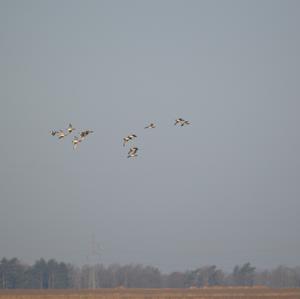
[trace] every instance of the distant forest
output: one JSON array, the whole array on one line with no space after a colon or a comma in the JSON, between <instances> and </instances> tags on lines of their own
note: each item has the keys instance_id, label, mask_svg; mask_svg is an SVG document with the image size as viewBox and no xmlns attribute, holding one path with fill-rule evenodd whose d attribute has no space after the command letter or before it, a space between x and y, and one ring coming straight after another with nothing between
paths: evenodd
<instances>
[{"instance_id":1,"label":"distant forest","mask_svg":"<svg viewBox=\"0 0 300 299\"><path fill-rule=\"evenodd\" d=\"M26 289L63 289L74 288L78 289L87 288L113 288L117 287L134 288L181 288L215 286L249 286L258 285L272 287L300 287L300 266L292 268L284 266L279 266L272 270L257 271L250 263L235 266L231 273L226 273L214 265L210 266L205 266L183 272L175 272L163 275L157 267L130 264L121 266L117 264L106 266L99 264L93 266L89 265L78 267L68 263L59 262L54 259L46 260L42 258L38 260L32 265L28 265L15 258L10 259L2 258L0 265L0 289L15 289L19 288Z\"/></svg>"}]
</instances>

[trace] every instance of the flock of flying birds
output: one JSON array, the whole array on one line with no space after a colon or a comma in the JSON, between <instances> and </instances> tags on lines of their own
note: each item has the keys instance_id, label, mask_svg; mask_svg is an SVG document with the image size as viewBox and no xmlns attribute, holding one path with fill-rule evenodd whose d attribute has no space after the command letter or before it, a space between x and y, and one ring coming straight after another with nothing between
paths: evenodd
<instances>
[{"instance_id":1,"label":"flock of flying birds","mask_svg":"<svg viewBox=\"0 0 300 299\"><path fill-rule=\"evenodd\" d=\"M72 125L71 122L66 130L67 131L61 130L57 130L59 131L53 130L50 132L52 136L56 136L59 138L57 139L62 139L66 137L71 134L72 134L72 132L76 130ZM76 149L79 143L81 143L89 134L95 132L91 130L80 131L79 138L78 136L74 136L72 140L73 148Z\"/></svg>"},{"instance_id":2,"label":"flock of flying birds","mask_svg":"<svg viewBox=\"0 0 300 299\"><path fill-rule=\"evenodd\" d=\"M58 137L58 139L62 139L66 137L76 130L72 125L71 122L66 130L66 131L62 130L58 130L58 131L54 130L50 131L50 135ZM85 130L80 132L79 137L78 136L74 136L72 140L73 148L76 149L79 144L90 134L94 132L95 131L89 130ZM138 156L137 153L138 149L139 148L135 146L131 146L129 150L127 157L128 158L133 158ZM129 142L134 140L138 136L135 134L131 134L123 138L123 145L125 148L125 145ZM176 118L174 125L179 125L181 126L190 125L190 122L182 118L178 118L177 120ZM144 129L152 129L156 128L156 124L152 123L148 124Z\"/></svg>"}]
</instances>

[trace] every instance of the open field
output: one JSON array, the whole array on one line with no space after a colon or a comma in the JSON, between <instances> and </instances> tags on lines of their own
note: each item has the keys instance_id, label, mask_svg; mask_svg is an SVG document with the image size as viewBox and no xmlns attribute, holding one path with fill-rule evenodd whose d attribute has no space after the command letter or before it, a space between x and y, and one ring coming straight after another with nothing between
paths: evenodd
<instances>
[{"instance_id":1,"label":"open field","mask_svg":"<svg viewBox=\"0 0 300 299\"><path fill-rule=\"evenodd\" d=\"M288 299L300 299L300 289L281 289L257 288L234 288L229 287L225 288L214 288L192 289L110 289L86 290L4 290L0 291L0 299L27 299L31 298L40 299L54 299L58 298L63 299L179 299L183 298L188 299L209 299L213 298L240 299L259 299L270 298L279 299L283 298Z\"/></svg>"}]
</instances>

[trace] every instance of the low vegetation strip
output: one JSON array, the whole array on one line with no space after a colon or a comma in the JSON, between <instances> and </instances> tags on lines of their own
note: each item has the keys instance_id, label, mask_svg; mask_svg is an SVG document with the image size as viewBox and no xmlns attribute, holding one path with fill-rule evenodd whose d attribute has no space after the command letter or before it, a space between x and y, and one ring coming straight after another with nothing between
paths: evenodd
<instances>
[{"instance_id":1,"label":"low vegetation strip","mask_svg":"<svg viewBox=\"0 0 300 299\"><path fill-rule=\"evenodd\" d=\"M223 288L175 289L128 289L124 288L108 289L86 290L6 290L0 290L0 299L28 299L32 298L37 299L182 299L211 299L215 298L236 299L265 299L269 298L280 299L300 299L300 289L283 289L257 288L227 287Z\"/></svg>"}]
</instances>

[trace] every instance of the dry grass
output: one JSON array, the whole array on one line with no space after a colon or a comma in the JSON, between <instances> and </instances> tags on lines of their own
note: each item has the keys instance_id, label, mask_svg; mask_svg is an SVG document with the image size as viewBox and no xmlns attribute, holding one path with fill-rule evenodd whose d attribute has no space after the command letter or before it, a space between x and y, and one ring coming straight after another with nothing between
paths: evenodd
<instances>
[{"instance_id":1,"label":"dry grass","mask_svg":"<svg viewBox=\"0 0 300 299\"><path fill-rule=\"evenodd\" d=\"M188 289L128 289L124 288L120 289L77 290L4 290L0 291L0 299L28 299L32 298L37 299L214 299L272 299L300 299L300 289L271 289L263 287L244 288L222 287L216 288Z\"/></svg>"}]
</instances>

